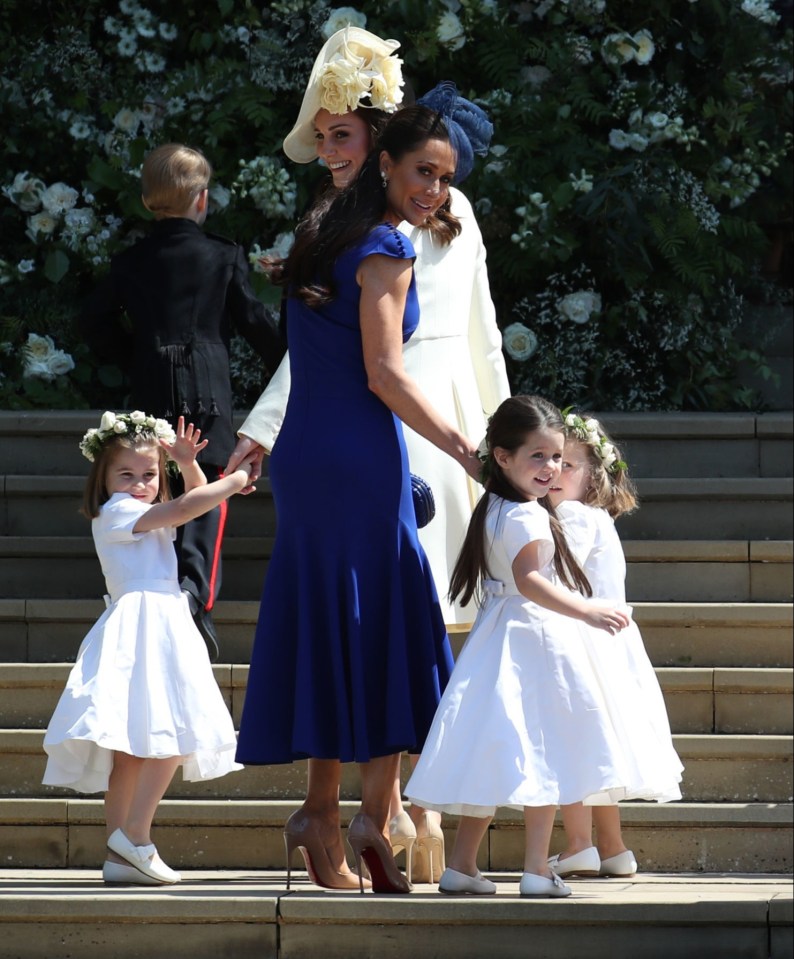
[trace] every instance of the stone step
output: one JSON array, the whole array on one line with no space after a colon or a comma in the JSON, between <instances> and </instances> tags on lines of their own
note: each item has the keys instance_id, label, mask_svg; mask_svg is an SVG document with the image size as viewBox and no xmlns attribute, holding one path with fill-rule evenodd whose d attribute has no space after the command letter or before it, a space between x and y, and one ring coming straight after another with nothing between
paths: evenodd
<instances>
[{"instance_id":1,"label":"stone step","mask_svg":"<svg viewBox=\"0 0 794 959\"><path fill-rule=\"evenodd\" d=\"M626 590L630 602L789 602L794 595L792 568L794 549L791 540L714 541L710 540L630 540L623 542L627 561ZM90 536L29 536L0 536L0 578L5 598L92 598L104 594L104 582ZM238 538L225 539L222 594L225 600L258 600L273 545L273 538Z\"/></svg>"},{"instance_id":2,"label":"stone step","mask_svg":"<svg viewBox=\"0 0 794 959\"><path fill-rule=\"evenodd\" d=\"M790 668L763 668L659 667L656 671L664 697L672 730L677 733L724 734L794 734L794 716L791 709L791 697L794 690L794 671ZM0 730L32 730L45 729L71 669L71 664L0 664ZM212 669L236 724L240 720L248 673L247 665L216 665ZM0 785L4 775L0 769Z\"/></svg>"},{"instance_id":3,"label":"stone step","mask_svg":"<svg viewBox=\"0 0 794 959\"><path fill-rule=\"evenodd\" d=\"M287 892L285 871L240 870L218 871L201 868L184 874L181 884L166 888L105 887L96 870L32 869L0 871L0 921L5 959L108 959L160 959L164 956L219 959L515 959L529 955L554 959L626 959L637 955L647 959L789 959L792 939L792 892L786 877L673 874L640 874L630 880L570 880L574 895L564 900L521 900L518 895L519 873L490 872L498 887L496 895L484 898L440 896L433 886L417 886L409 896L381 896L323 892L300 877Z\"/></svg>"},{"instance_id":4,"label":"stone step","mask_svg":"<svg viewBox=\"0 0 794 959\"><path fill-rule=\"evenodd\" d=\"M781 803L792 800L792 739L790 735L750 734L677 734L672 738L685 769L681 793L687 802ZM304 796L306 788L306 763L299 762L287 765L250 767L226 777L199 783L186 783L177 775L167 795L180 798L249 799L257 798L288 799ZM3 771L0 775L2 794L20 797L46 797L69 795L69 791L41 785L46 759L42 746L44 731L40 729L2 729L0 733L0 754L3 758ZM352 765L345 773L342 788L343 795L351 798L357 794L357 769Z\"/></svg>"},{"instance_id":5,"label":"stone step","mask_svg":"<svg viewBox=\"0 0 794 959\"><path fill-rule=\"evenodd\" d=\"M791 411L763 413L689 413L685 412L643 413L604 412L595 414L620 444L634 477L698 476L709 477L731 476L783 477L792 475L792 440L794 433ZM87 428L97 425L102 411L0 411L0 473L52 475L62 473L85 476L89 466L79 453L77 443ZM239 411L234 417L238 427L247 414Z\"/></svg>"},{"instance_id":6,"label":"stone step","mask_svg":"<svg viewBox=\"0 0 794 959\"><path fill-rule=\"evenodd\" d=\"M96 870L48 869L0 870L0 921L5 959L108 959L161 959L164 955L197 959L389 959L515 959L529 955L557 959L625 959L636 955L648 959L789 959L792 939L792 892L786 877L673 874L640 874L630 880L571 880L573 896L561 901L519 899L517 873L489 873L499 886L494 897L441 897L432 886L417 886L409 896L381 896L323 892L300 877L287 892L285 871L239 870L235 871L191 870L176 887L158 888L105 887Z\"/></svg>"},{"instance_id":7,"label":"stone step","mask_svg":"<svg viewBox=\"0 0 794 959\"><path fill-rule=\"evenodd\" d=\"M784 874L792 872L792 806L788 803L678 803L620 803L623 835L643 872L708 872ZM300 801L249 800L229 801L165 799L158 808L154 838L165 860L178 869L284 869L283 825ZM0 799L0 844L5 868L97 868L104 859L105 837L103 803L98 799L11 799ZM485 871L522 869L524 840L523 817L519 810L499 810L480 849L479 868ZM450 849L457 822L455 816L443 817L446 842ZM343 825L358 810L358 801L341 803ZM563 837L558 816L552 841L552 852L561 849Z\"/></svg>"},{"instance_id":8,"label":"stone step","mask_svg":"<svg viewBox=\"0 0 794 959\"><path fill-rule=\"evenodd\" d=\"M794 537L792 514L794 483L790 477L691 477L684 479L663 477L639 479L637 483L641 506L637 511L619 519L617 527L623 539L706 539L710 540L763 539L790 539ZM0 492L3 512L0 534L8 536L82 536L88 531L88 521L80 514L83 480L80 476L6 475L0 477ZM268 479L262 479L255 493L244 497L234 497L230 502L227 524L227 539L250 535L252 530L262 537L274 536L276 516Z\"/></svg>"},{"instance_id":9,"label":"stone step","mask_svg":"<svg viewBox=\"0 0 794 959\"><path fill-rule=\"evenodd\" d=\"M789 603L634 603L634 614L651 661L657 666L790 667L794 665L794 650L791 640L794 617ZM100 599L21 599L0 599L0 663L60 663L73 661L83 638L105 607ZM249 663L259 602L221 600L216 606L214 617L221 641L221 658L224 663ZM465 630L451 634L453 645L457 650L465 638Z\"/></svg>"}]
</instances>

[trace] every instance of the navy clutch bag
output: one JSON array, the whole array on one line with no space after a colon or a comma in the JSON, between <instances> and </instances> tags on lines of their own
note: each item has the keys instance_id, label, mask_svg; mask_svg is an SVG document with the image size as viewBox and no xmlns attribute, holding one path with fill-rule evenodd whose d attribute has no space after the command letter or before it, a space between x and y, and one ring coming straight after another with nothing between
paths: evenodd
<instances>
[{"instance_id":1,"label":"navy clutch bag","mask_svg":"<svg viewBox=\"0 0 794 959\"><path fill-rule=\"evenodd\" d=\"M433 518L435 514L435 503L432 491L428 483L416 474L411 473L410 476L413 499L416 517L417 528L421 528L427 525Z\"/></svg>"}]
</instances>

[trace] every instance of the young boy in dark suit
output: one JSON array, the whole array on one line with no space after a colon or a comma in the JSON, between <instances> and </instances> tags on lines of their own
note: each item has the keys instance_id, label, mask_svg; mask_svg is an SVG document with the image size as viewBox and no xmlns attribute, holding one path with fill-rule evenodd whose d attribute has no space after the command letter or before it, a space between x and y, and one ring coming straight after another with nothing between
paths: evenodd
<instances>
[{"instance_id":1,"label":"young boy in dark suit","mask_svg":"<svg viewBox=\"0 0 794 959\"><path fill-rule=\"evenodd\" d=\"M178 144L165 144L148 153L142 168L142 201L156 218L149 236L112 258L109 275L86 302L81 319L81 332L97 354L130 371L131 405L173 422L183 414L210 442L198 458L209 480L217 479L235 446L229 354L233 331L242 335L262 359L267 371L274 372L287 348L277 326L251 288L247 258L238 244L200 229L207 215L211 165L200 151ZM210 614L221 583L221 544L227 508L226 504L179 528L176 543L180 582L213 661L218 655L217 635Z\"/></svg>"}]
</instances>

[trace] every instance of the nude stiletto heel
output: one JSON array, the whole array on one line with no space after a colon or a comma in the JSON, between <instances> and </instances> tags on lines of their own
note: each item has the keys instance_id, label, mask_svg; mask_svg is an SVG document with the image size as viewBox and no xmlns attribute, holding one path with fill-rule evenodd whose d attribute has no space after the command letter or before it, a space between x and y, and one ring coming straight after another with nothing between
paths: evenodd
<instances>
[{"instance_id":1,"label":"nude stiletto heel","mask_svg":"<svg viewBox=\"0 0 794 959\"><path fill-rule=\"evenodd\" d=\"M340 873L334 868L320 834L320 830L316 821L299 810L290 817L284 828L284 836L287 866L287 890L291 883L291 859L293 851L297 848L301 851L311 882L323 888L352 891L363 886L364 880L352 873Z\"/></svg>"},{"instance_id":2,"label":"nude stiletto heel","mask_svg":"<svg viewBox=\"0 0 794 959\"><path fill-rule=\"evenodd\" d=\"M417 836L414 851L413 880L418 883L438 883L445 868L445 855L444 836L439 823L429 818L425 811L416 832Z\"/></svg>"},{"instance_id":3,"label":"nude stiletto heel","mask_svg":"<svg viewBox=\"0 0 794 959\"><path fill-rule=\"evenodd\" d=\"M412 867L413 847L417 837L415 825L406 811L402 811L389 821L389 831L391 846L395 859L399 852L405 850L405 872L407 880L412 882Z\"/></svg>"},{"instance_id":4,"label":"nude stiletto heel","mask_svg":"<svg viewBox=\"0 0 794 959\"><path fill-rule=\"evenodd\" d=\"M411 884L402 874L397 867L389 844L367 814L359 813L351 821L348 827L348 841L354 853L357 873L359 877L360 891L364 892L362 872L362 859L368 868L372 882L372 888L375 893L409 893L412 888Z\"/></svg>"}]
</instances>

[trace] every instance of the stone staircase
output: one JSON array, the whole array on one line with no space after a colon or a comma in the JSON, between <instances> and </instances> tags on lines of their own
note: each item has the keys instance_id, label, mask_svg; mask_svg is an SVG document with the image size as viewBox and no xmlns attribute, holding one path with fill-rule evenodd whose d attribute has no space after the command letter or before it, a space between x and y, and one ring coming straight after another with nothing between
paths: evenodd
<instances>
[{"instance_id":1,"label":"stone staircase","mask_svg":"<svg viewBox=\"0 0 794 959\"><path fill-rule=\"evenodd\" d=\"M641 942L645 956L776 956L791 953L792 793L792 500L792 414L603 414L602 419L621 444L638 484L642 509L618 523L628 560L627 592L664 693L677 746L685 767L682 802L666 805L626 803L622 815L626 840L637 856L643 874L632 884L581 882L567 903L518 902L510 875L521 869L523 826L515 812L500 812L483 844L480 867L507 884L491 903L442 899L429 888L410 897L358 897L284 893L282 826L305 789L305 765L253 768L207 784L174 783L157 816L157 842L168 862L189 872L194 883L165 890L105 890L96 878L104 847L101 800L41 786L43 731L83 636L101 612L103 585L87 523L78 512L86 465L76 442L100 414L83 412L0 414L0 923L19 958L108 955L107 923L141 923L146 915L153 927L109 948L113 956L341 956L429 956L466 956L521 956L532 940L534 955L632 956ZM235 720L240 717L261 584L275 533L275 513L266 480L255 494L232 500L224 556L224 587L215 615L223 656L214 671ZM614 936L593 932L586 953L576 951L581 932L604 924L627 930L625 953ZM357 774L353 768L342 779L344 816L356 809ZM183 954L162 929L194 927ZM344 946L331 944L321 928L327 923L344 926ZM361 933L381 929L377 947ZM698 916L686 912L693 900L704 905ZM265 923L257 935L248 936L250 922ZM580 909L561 922L559 907Z\"/></svg>"}]
</instances>

